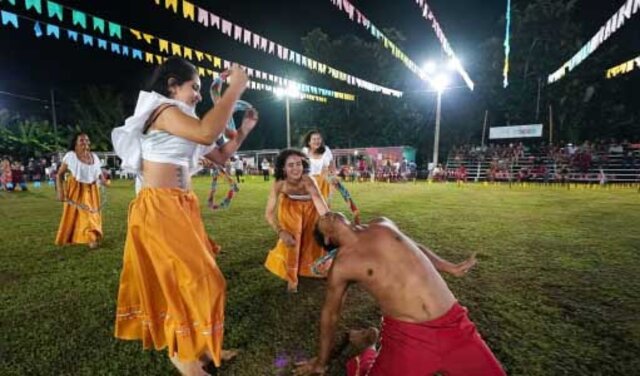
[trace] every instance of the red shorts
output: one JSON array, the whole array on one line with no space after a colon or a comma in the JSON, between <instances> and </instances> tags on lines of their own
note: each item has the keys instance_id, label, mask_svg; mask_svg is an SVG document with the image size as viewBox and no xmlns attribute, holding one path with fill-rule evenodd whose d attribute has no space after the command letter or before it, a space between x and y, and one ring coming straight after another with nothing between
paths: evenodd
<instances>
[{"instance_id":1,"label":"red shorts","mask_svg":"<svg viewBox=\"0 0 640 376\"><path fill-rule=\"evenodd\" d=\"M369 348L358 356L349 360L347 364L347 376L429 376L437 373L449 376L463 375L468 376L483 376L506 375L500 364L479 334L467 315L467 309L456 302L447 313L439 318L419 324L404 322L388 317L383 318L381 337L381 348L376 358L375 350Z\"/></svg>"}]
</instances>

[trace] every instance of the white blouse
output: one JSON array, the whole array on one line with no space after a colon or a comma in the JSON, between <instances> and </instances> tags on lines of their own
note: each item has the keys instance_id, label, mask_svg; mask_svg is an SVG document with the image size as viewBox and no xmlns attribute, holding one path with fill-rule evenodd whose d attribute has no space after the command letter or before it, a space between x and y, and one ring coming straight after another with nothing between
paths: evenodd
<instances>
[{"instance_id":1,"label":"white blouse","mask_svg":"<svg viewBox=\"0 0 640 376\"><path fill-rule=\"evenodd\" d=\"M62 162L66 164L68 169L78 183L79 182L89 184L93 184L98 179L102 172L101 167L101 161L95 153L92 153L93 164L87 164L79 160L75 152L73 151L69 151L64 155Z\"/></svg>"},{"instance_id":2,"label":"white blouse","mask_svg":"<svg viewBox=\"0 0 640 376\"><path fill-rule=\"evenodd\" d=\"M302 152L308 156L310 164L310 170L309 175L314 176L322 174L322 168L328 168L331 164L333 159L333 155L328 146L325 146L325 150L322 156L316 159L311 156L309 148L305 147L302 148Z\"/></svg>"}]
</instances>

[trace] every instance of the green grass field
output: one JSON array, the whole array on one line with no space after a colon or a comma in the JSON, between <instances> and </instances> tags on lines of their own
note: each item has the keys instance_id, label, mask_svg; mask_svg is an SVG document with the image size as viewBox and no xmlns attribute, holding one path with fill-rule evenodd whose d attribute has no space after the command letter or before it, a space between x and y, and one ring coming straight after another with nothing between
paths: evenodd
<instances>
[{"instance_id":1,"label":"green grass field","mask_svg":"<svg viewBox=\"0 0 640 376\"><path fill-rule=\"evenodd\" d=\"M347 185L366 219L380 215L390 217L408 234L454 262L477 250L480 264L464 279L445 277L457 298L470 309L470 316L510 375L628 375L640 373L640 196L638 189L575 189L539 187L429 185L423 182L402 184L367 183ZM92 252L83 247L56 248L53 244L61 209L52 189L47 187L25 193L0 193L0 375L176 375L164 352L142 351L140 343L117 341L113 338L114 312L126 227L127 207L134 194L131 182L117 180L108 190L108 202L103 213L105 238L102 248ZM228 283L225 347L242 349L241 356L221 369L219 375L265 375L290 374L290 369L277 369L274 362L277 357L291 360L315 354L320 309L324 294L323 281L303 280L298 295L286 295L284 283L268 273L261 265L276 237L262 218L269 185L256 178L243 185L230 210L213 213L203 207L203 217L209 233L224 249L218 260ZM379 318L374 303L357 288L350 291L340 328L378 324ZM204 204L209 179L196 179L196 191ZM331 365L331 375L344 374L340 358ZM347 210L339 196L333 199L334 209Z\"/></svg>"}]
</instances>

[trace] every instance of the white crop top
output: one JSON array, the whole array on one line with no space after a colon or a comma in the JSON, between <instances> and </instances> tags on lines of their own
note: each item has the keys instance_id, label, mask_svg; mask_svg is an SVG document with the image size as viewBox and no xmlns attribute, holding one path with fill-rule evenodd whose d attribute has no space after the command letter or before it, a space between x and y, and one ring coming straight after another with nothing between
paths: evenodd
<instances>
[{"instance_id":1,"label":"white crop top","mask_svg":"<svg viewBox=\"0 0 640 376\"><path fill-rule=\"evenodd\" d=\"M201 168L198 162L200 158L214 149L217 144L207 145L201 145L163 131L151 130L143 134L145 124L154 111L163 104L171 104L176 106L186 114L196 118L195 109L183 102L171 99L155 92L140 91L134 114L126 120L123 126L116 128L112 131L112 142L116 153L122 161L121 168L128 172L140 174L142 159L163 163L170 163L187 167L191 175L197 173Z\"/></svg>"},{"instance_id":2,"label":"white crop top","mask_svg":"<svg viewBox=\"0 0 640 376\"><path fill-rule=\"evenodd\" d=\"M333 156L328 146L325 146L325 150L321 158L313 158L310 153L310 150L306 147L302 148L302 152L307 155L309 159L310 167L309 175L313 176L320 175L323 168L328 167L332 164Z\"/></svg>"},{"instance_id":3,"label":"white crop top","mask_svg":"<svg viewBox=\"0 0 640 376\"><path fill-rule=\"evenodd\" d=\"M73 151L69 151L64 155L62 162L66 164L68 169L77 182L92 184L98 179L102 172L101 169L101 161L95 153L91 153L93 161L93 164L87 164L79 160L75 152Z\"/></svg>"},{"instance_id":4,"label":"white crop top","mask_svg":"<svg viewBox=\"0 0 640 376\"><path fill-rule=\"evenodd\" d=\"M195 166L191 166L193 162L192 158L197 148L198 144L183 138L171 134L161 130L151 130L141 136L141 149L142 159L153 162L177 164L191 170Z\"/></svg>"}]
</instances>

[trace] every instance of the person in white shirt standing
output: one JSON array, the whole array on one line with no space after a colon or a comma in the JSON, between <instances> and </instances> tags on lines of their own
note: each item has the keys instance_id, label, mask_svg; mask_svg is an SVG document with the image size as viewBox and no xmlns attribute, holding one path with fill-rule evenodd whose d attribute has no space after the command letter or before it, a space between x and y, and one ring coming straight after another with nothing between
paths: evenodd
<instances>
[{"instance_id":1,"label":"person in white shirt standing","mask_svg":"<svg viewBox=\"0 0 640 376\"><path fill-rule=\"evenodd\" d=\"M304 136L302 152L308 156L309 160L309 175L315 179L324 199L327 200L330 193L330 185L328 177L335 169L332 153L328 146L325 145L323 137L319 130L311 130Z\"/></svg>"}]
</instances>

